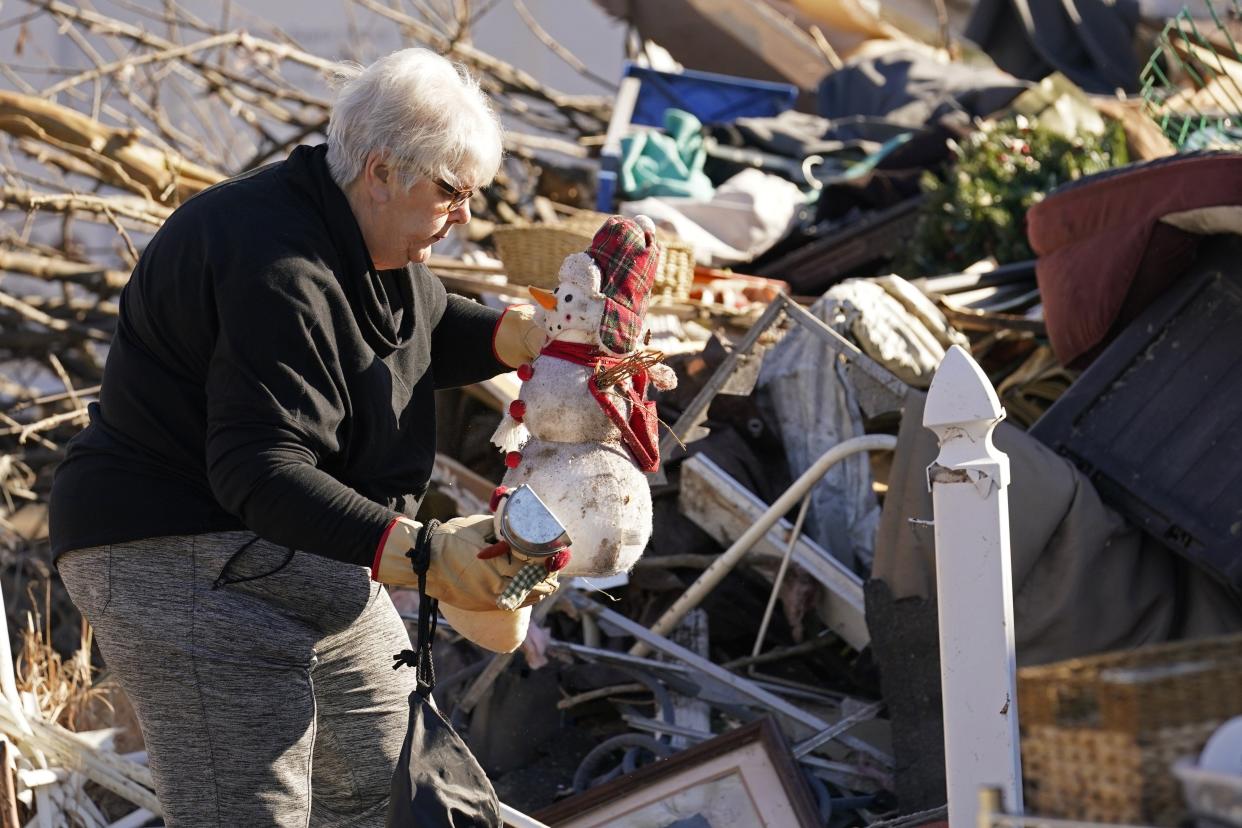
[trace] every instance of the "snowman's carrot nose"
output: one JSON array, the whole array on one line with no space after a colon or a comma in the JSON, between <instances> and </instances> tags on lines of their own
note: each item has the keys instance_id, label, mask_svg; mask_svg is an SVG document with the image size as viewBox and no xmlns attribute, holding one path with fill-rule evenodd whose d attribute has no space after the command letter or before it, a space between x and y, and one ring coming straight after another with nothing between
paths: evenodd
<instances>
[{"instance_id":1,"label":"snowman's carrot nose","mask_svg":"<svg viewBox=\"0 0 1242 828\"><path fill-rule=\"evenodd\" d=\"M557 298L553 293L541 288L532 286L528 288L529 292L536 302L538 302L543 308L554 311L557 307Z\"/></svg>"}]
</instances>

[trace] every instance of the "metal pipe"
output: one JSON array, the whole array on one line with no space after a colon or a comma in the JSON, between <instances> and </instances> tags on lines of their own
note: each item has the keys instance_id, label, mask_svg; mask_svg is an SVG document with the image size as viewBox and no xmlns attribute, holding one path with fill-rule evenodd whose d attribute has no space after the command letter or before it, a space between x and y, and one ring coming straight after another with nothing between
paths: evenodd
<instances>
[{"instance_id":1,"label":"metal pipe","mask_svg":"<svg viewBox=\"0 0 1242 828\"><path fill-rule=\"evenodd\" d=\"M500 805L501 816L505 824L514 828L550 828L545 824L501 802Z\"/></svg>"},{"instance_id":2,"label":"metal pipe","mask_svg":"<svg viewBox=\"0 0 1242 828\"><path fill-rule=\"evenodd\" d=\"M777 321L786 305L795 303L787 300L772 302L743 338L733 349L688 405L671 429L664 435L659 444L659 457L667 459L675 446L680 445L693 427L702 421L713 399L726 384L740 363L750 357L751 352L762 334Z\"/></svg>"},{"instance_id":3,"label":"metal pipe","mask_svg":"<svg viewBox=\"0 0 1242 828\"><path fill-rule=\"evenodd\" d=\"M779 596L779 592L798 541L800 537L811 499L811 494L809 490L803 498L796 520L789 537L786 549L773 582L769 598L752 650L751 657L755 658L759 656ZM754 675L754 665L752 664L748 672Z\"/></svg>"},{"instance_id":4,"label":"metal pipe","mask_svg":"<svg viewBox=\"0 0 1242 828\"><path fill-rule=\"evenodd\" d=\"M822 478L830 468L853 454L866 451L895 449L896 437L889 435L862 435L844 441L830 448L785 491L754 524L708 567L700 576L669 608L651 628L652 633L666 637L687 613L701 602L737 564L760 538ZM650 652L650 648L640 640L629 650L630 655L642 656Z\"/></svg>"}]
</instances>

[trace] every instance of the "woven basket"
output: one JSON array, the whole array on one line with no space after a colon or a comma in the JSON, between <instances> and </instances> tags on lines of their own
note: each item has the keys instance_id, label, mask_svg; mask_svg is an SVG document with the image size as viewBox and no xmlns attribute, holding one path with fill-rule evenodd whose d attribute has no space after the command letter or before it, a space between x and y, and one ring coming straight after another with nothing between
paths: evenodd
<instances>
[{"instance_id":1,"label":"woven basket","mask_svg":"<svg viewBox=\"0 0 1242 828\"><path fill-rule=\"evenodd\" d=\"M1019 670L1019 714L1022 727L1023 776L1028 809L1043 816L1173 826L1187 816L1179 785L1169 769L1177 758L1197 754L1213 731L1232 716L1242 714L1242 635L1158 645Z\"/></svg>"},{"instance_id":2,"label":"woven basket","mask_svg":"<svg viewBox=\"0 0 1242 828\"><path fill-rule=\"evenodd\" d=\"M557 275L565 257L573 253L586 251L599 227L608 216L604 214L582 212L556 224L518 224L496 227L493 236L499 257L503 262L509 283L552 289L558 283ZM657 230L657 239L662 251L651 295L681 301L688 299L693 280L694 266L693 248L676 237Z\"/></svg>"}]
</instances>

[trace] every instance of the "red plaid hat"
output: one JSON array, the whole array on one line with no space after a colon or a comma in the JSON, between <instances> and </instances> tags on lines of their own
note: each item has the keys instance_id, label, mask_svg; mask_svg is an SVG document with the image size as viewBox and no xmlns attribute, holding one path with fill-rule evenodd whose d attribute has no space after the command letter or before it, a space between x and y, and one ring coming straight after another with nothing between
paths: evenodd
<instances>
[{"instance_id":1,"label":"red plaid hat","mask_svg":"<svg viewBox=\"0 0 1242 828\"><path fill-rule=\"evenodd\" d=\"M605 307L600 332L601 343L610 353L621 354L634 351L641 333L649 296L659 264L660 250L655 240L655 227L647 216L638 216L633 219L615 215L608 218L594 236L588 253L601 271L601 292L605 297Z\"/></svg>"}]
</instances>

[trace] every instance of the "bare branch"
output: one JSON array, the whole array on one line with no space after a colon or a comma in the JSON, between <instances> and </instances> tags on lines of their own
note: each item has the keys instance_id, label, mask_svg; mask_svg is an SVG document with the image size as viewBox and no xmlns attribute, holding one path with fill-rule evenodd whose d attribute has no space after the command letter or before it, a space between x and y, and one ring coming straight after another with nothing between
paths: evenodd
<instances>
[{"instance_id":1,"label":"bare branch","mask_svg":"<svg viewBox=\"0 0 1242 828\"><path fill-rule=\"evenodd\" d=\"M105 205L103 209L104 214L117 231L126 246L130 266L136 265L139 259L139 253L131 238L126 230L109 207Z\"/></svg>"},{"instance_id":2,"label":"bare branch","mask_svg":"<svg viewBox=\"0 0 1242 828\"><path fill-rule=\"evenodd\" d=\"M58 0L26 0L56 15L82 23L99 34L119 36L155 49L165 50L176 48L177 44L134 26L88 10L80 9ZM213 84L222 89L240 86L280 99L292 100L305 105L322 108L327 104L323 99L309 95L291 86L278 87L249 78L226 67L208 64L204 59L189 55L184 62L195 67ZM335 63L288 45L246 35L243 45L252 50L263 49L276 57L302 64L326 74L334 69Z\"/></svg>"},{"instance_id":3,"label":"bare branch","mask_svg":"<svg viewBox=\"0 0 1242 828\"><path fill-rule=\"evenodd\" d=\"M616 82L597 75L569 50L557 41L538 23L522 0L513 0L513 6L528 28L545 46L581 75L613 92L617 90L618 86Z\"/></svg>"},{"instance_id":4,"label":"bare branch","mask_svg":"<svg viewBox=\"0 0 1242 828\"><path fill-rule=\"evenodd\" d=\"M148 200L123 196L100 196L65 193L44 194L12 187L0 188L0 205L10 204L29 211L44 210L60 213L74 211L81 211L101 216L108 220L106 214L110 211L116 215L158 228L171 213L171 209Z\"/></svg>"},{"instance_id":5,"label":"bare branch","mask_svg":"<svg viewBox=\"0 0 1242 828\"><path fill-rule=\"evenodd\" d=\"M116 293L129 281L129 274L116 270L104 268L95 264L82 263L40 254L0 249L0 270L12 272L50 281L62 281L80 285L104 293Z\"/></svg>"},{"instance_id":6,"label":"bare branch","mask_svg":"<svg viewBox=\"0 0 1242 828\"><path fill-rule=\"evenodd\" d=\"M93 340L107 343L111 341L111 335L104 331L86 327L51 316L21 300L0 291L0 308L11 310L23 317L53 331L64 333L72 332Z\"/></svg>"},{"instance_id":7,"label":"bare branch","mask_svg":"<svg viewBox=\"0 0 1242 828\"><path fill-rule=\"evenodd\" d=\"M54 353L49 353L48 358L50 363L64 387L70 401L74 409L84 408L79 399L77 393L67 372L61 362Z\"/></svg>"},{"instance_id":8,"label":"bare branch","mask_svg":"<svg viewBox=\"0 0 1242 828\"><path fill-rule=\"evenodd\" d=\"M123 70L127 72L143 64L169 60L212 48L219 45L241 43L242 33L232 32L218 35L187 45L129 57L98 66L96 68L62 80L40 92L40 96L49 98L62 91L88 81L97 79Z\"/></svg>"},{"instance_id":9,"label":"bare branch","mask_svg":"<svg viewBox=\"0 0 1242 828\"><path fill-rule=\"evenodd\" d=\"M611 100L600 97L567 95L544 86L528 73L465 43L454 42L428 25L412 17L393 10L374 0L354 0L377 14L412 30L414 34L440 52L451 55L474 67L491 75L510 89L549 102L558 109L581 114L603 123L607 122L611 109Z\"/></svg>"},{"instance_id":10,"label":"bare branch","mask_svg":"<svg viewBox=\"0 0 1242 828\"><path fill-rule=\"evenodd\" d=\"M18 142L18 149L42 166L60 169L64 172L98 180L102 180L98 169L70 154L30 138L21 138Z\"/></svg>"},{"instance_id":11,"label":"bare branch","mask_svg":"<svg viewBox=\"0 0 1242 828\"><path fill-rule=\"evenodd\" d=\"M50 430L65 423L76 422L80 425L86 425L89 420L86 407L51 416L20 428L18 440L18 444L25 444L33 435ZM15 429L11 428L6 430L0 430L0 435L6 435L14 433Z\"/></svg>"},{"instance_id":12,"label":"bare branch","mask_svg":"<svg viewBox=\"0 0 1242 828\"><path fill-rule=\"evenodd\" d=\"M0 90L0 130L45 141L100 169L101 175L109 182L163 202L172 197L178 201L222 179L222 175L178 156L137 142L132 131L108 127L72 109L28 95Z\"/></svg>"},{"instance_id":13,"label":"bare branch","mask_svg":"<svg viewBox=\"0 0 1242 828\"><path fill-rule=\"evenodd\" d=\"M10 434L20 434L25 426L21 423L4 413L0 411L0 421L12 427L6 432ZM34 441L46 448L55 450L59 447L56 444L36 435ZM8 508L12 508L11 502ZM8 490L6 485L6 495Z\"/></svg>"}]
</instances>

